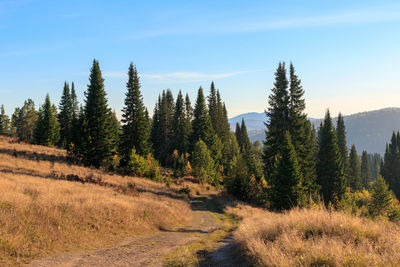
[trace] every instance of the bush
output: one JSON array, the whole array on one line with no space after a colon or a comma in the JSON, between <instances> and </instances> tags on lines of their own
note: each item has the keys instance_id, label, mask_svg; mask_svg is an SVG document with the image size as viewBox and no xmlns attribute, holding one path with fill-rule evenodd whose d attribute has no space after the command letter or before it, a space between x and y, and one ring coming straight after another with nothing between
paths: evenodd
<instances>
[{"instance_id":1,"label":"bush","mask_svg":"<svg viewBox=\"0 0 400 267\"><path fill-rule=\"evenodd\" d=\"M348 187L341 201L339 202L338 207L341 210L354 214L358 215L367 216L369 215L368 207L370 202L371 202L371 194L365 189L364 189L360 191L352 192L350 188Z\"/></svg>"},{"instance_id":2,"label":"bush","mask_svg":"<svg viewBox=\"0 0 400 267\"><path fill-rule=\"evenodd\" d=\"M130 174L133 174L139 176L144 176L149 173L149 166L147 160L143 157L137 154L135 148L132 148L132 151L130 155L129 160L126 167L126 171Z\"/></svg>"},{"instance_id":3,"label":"bush","mask_svg":"<svg viewBox=\"0 0 400 267\"><path fill-rule=\"evenodd\" d=\"M214 162L210 152L208 149L206 144L200 139L195 145L193 155L192 154L193 173L200 181L202 183L214 183L215 181L216 173L214 169Z\"/></svg>"},{"instance_id":4,"label":"bush","mask_svg":"<svg viewBox=\"0 0 400 267\"><path fill-rule=\"evenodd\" d=\"M372 196L369 208L370 215L374 217L377 216L387 215L393 199L392 195L388 188L388 186L382 176L378 176L377 180L372 183L371 184L371 196Z\"/></svg>"},{"instance_id":5,"label":"bush","mask_svg":"<svg viewBox=\"0 0 400 267\"><path fill-rule=\"evenodd\" d=\"M190 163L188 159L189 158L189 154L181 154L180 156L178 150L174 150L172 156L173 165L172 163L174 174L172 175L177 178L185 176L190 174L192 170L191 169Z\"/></svg>"},{"instance_id":6,"label":"bush","mask_svg":"<svg viewBox=\"0 0 400 267\"><path fill-rule=\"evenodd\" d=\"M160 165L158 161L154 159L154 157L150 154L148 154L147 159L148 168L147 171L146 176L152 179L157 181L161 181Z\"/></svg>"}]
</instances>

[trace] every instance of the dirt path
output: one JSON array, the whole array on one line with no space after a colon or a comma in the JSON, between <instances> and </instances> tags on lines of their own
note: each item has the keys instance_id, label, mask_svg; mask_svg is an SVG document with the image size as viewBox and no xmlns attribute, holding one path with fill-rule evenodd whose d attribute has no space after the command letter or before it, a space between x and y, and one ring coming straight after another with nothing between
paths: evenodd
<instances>
[{"instance_id":1,"label":"dirt path","mask_svg":"<svg viewBox=\"0 0 400 267\"><path fill-rule=\"evenodd\" d=\"M181 228L176 229L159 231L151 235L141 236L136 236L128 239L116 246L111 248L86 251L72 254L68 253L34 261L28 266L162 266L166 255L171 253L180 247L187 245L200 239L212 234L215 230L222 228L216 221L210 210L210 199L206 196L191 199L194 216L192 224ZM212 264L212 262L229 262L229 259L225 259L223 255L230 255L225 252L217 254L217 261L210 261L210 266L221 266ZM224 264L223 266L233 266Z\"/></svg>"}]
</instances>

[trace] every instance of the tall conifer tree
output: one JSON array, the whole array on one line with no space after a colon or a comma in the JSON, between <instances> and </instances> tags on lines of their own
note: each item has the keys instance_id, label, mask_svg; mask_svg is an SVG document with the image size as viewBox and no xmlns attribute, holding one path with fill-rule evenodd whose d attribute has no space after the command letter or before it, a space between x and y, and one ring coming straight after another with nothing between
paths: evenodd
<instances>
[{"instance_id":1,"label":"tall conifer tree","mask_svg":"<svg viewBox=\"0 0 400 267\"><path fill-rule=\"evenodd\" d=\"M114 147L112 130L112 126L110 118L111 111L108 106L104 84L99 64L97 60L94 60L90 73L88 89L85 93L86 97L83 117L84 121L82 124L84 131L82 138L81 150L84 164L88 166L100 167L110 160L113 155Z\"/></svg>"},{"instance_id":2,"label":"tall conifer tree","mask_svg":"<svg viewBox=\"0 0 400 267\"><path fill-rule=\"evenodd\" d=\"M62 96L59 104L59 108L60 112L59 113L58 118L60 125L60 138L59 145L63 147L68 148L70 141L71 143L72 127L73 114L72 103L72 99L70 91L69 84L65 81Z\"/></svg>"},{"instance_id":3,"label":"tall conifer tree","mask_svg":"<svg viewBox=\"0 0 400 267\"><path fill-rule=\"evenodd\" d=\"M34 142L39 145L52 146L56 145L59 141L60 135L60 126L57 119L57 113L56 108L51 105L50 99L47 93L44 103L39 110L38 114L38 118L36 122L36 126L34 132Z\"/></svg>"},{"instance_id":4,"label":"tall conifer tree","mask_svg":"<svg viewBox=\"0 0 400 267\"><path fill-rule=\"evenodd\" d=\"M273 175L275 171L275 164L276 156L278 155L280 146L283 144L285 137L285 132L289 130L289 105L288 82L286 75L285 63L279 63L278 67L275 73L275 81L274 86L271 90L273 94L270 94L268 102L269 106L266 113L268 120L266 124L267 128L266 133L266 139L264 143L264 153L263 157L266 177L269 177Z\"/></svg>"},{"instance_id":5,"label":"tall conifer tree","mask_svg":"<svg viewBox=\"0 0 400 267\"><path fill-rule=\"evenodd\" d=\"M3 135L8 136L10 133L10 122L9 118L5 113L4 105L1 105L0 122L0 135Z\"/></svg>"},{"instance_id":6,"label":"tall conifer tree","mask_svg":"<svg viewBox=\"0 0 400 267\"><path fill-rule=\"evenodd\" d=\"M194 111L194 118L192 122L192 127L191 144L192 148L199 140L203 140L209 147L208 141L214 133L211 120L209 114L205 101L204 95L203 93L203 89L200 87L198 91L198 95L196 101Z\"/></svg>"},{"instance_id":7,"label":"tall conifer tree","mask_svg":"<svg viewBox=\"0 0 400 267\"><path fill-rule=\"evenodd\" d=\"M343 116L340 112L337 121L337 125L336 129L338 144L339 150L341 154L342 164L344 169L344 173L348 178L349 174L349 158L347 145L346 138L346 131Z\"/></svg>"},{"instance_id":8,"label":"tall conifer tree","mask_svg":"<svg viewBox=\"0 0 400 267\"><path fill-rule=\"evenodd\" d=\"M189 149L189 136L190 132L189 132L187 119L185 109L184 100L181 91L179 91L176 102L173 123L173 148L178 150L179 153L187 153Z\"/></svg>"},{"instance_id":9,"label":"tall conifer tree","mask_svg":"<svg viewBox=\"0 0 400 267\"><path fill-rule=\"evenodd\" d=\"M273 208L278 210L287 209L294 207L298 204L300 199L301 185L302 178L299 165L298 165L296 153L292 144L289 132L287 131L284 136L284 139L279 153L277 157L276 170L275 174L271 180L271 204Z\"/></svg>"},{"instance_id":10,"label":"tall conifer tree","mask_svg":"<svg viewBox=\"0 0 400 267\"><path fill-rule=\"evenodd\" d=\"M384 159L381 170L381 174L389 185L389 189L393 191L398 199L400 196L400 160L399 145L399 141L395 132L393 132L390 143L386 145L386 151L385 149Z\"/></svg>"},{"instance_id":11,"label":"tall conifer tree","mask_svg":"<svg viewBox=\"0 0 400 267\"><path fill-rule=\"evenodd\" d=\"M367 151L364 150L362 153L361 160L361 179L364 187L367 188L369 187L369 184L372 180L371 170L370 167L368 155Z\"/></svg>"},{"instance_id":12,"label":"tall conifer tree","mask_svg":"<svg viewBox=\"0 0 400 267\"><path fill-rule=\"evenodd\" d=\"M145 107L143 103L143 98L139 87L141 87L136 67L131 62L128 72L128 80L126 84L127 91L125 94L124 108L122 110L122 131L119 150L121 155L121 165L126 166L130 158L133 148L135 149L136 153L142 156L145 156L150 153L149 134L149 126Z\"/></svg>"},{"instance_id":13,"label":"tall conifer tree","mask_svg":"<svg viewBox=\"0 0 400 267\"><path fill-rule=\"evenodd\" d=\"M341 200L343 195L345 192L346 182L343 170L342 162L337 142L336 132L333 127L331 117L328 109L325 116L324 122L320 128L318 138L319 148L317 166L317 181L321 188L322 195L326 204L330 202L336 203Z\"/></svg>"},{"instance_id":14,"label":"tall conifer tree","mask_svg":"<svg viewBox=\"0 0 400 267\"><path fill-rule=\"evenodd\" d=\"M361 176L361 167L359 157L357 153L355 145L353 144L351 148L349 162L349 171L348 184L352 190L356 191L357 190L361 190L363 185L362 183Z\"/></svg>"}]
</instances>

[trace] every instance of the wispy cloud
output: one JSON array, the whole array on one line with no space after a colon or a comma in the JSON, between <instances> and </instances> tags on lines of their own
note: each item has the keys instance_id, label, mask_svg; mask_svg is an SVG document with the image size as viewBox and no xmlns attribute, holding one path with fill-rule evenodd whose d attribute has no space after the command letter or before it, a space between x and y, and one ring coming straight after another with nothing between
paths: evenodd
<instances>
[{"instance_id":1,"label":"wispy cloud","mask_svg":"<svg viewBox=\"0 0 400 267\"><path fill-rule=\"evenodd\" d=\"M366 24L377 23L400 20L400 4L396 3L391 5L378 6L348 11L342 11L334 13L329 13L321 15L312 15L297 17L278 17L268 16L261 18L254 18L250 20L239 18L232 20L223 20L213 21L209 24L194 25L190 23L182 23L176 27L163 28L155 30L150 30L137 35L133 38L143 38L173 35L206 34L230 34L256 32L261 32L274 30L289 29L333 26Z\"/></svg>"},{"instance_id":2,"label":"wispy cloud","mask_svg":"<svg viewBox=\"0 0 400 267\"><path fill-rule=\"evenodd\" d=\"M259 72L264 70L248 70L242 71L220 73L211 74L213 73L188 72L176 72L170 73L152 74L148 74L144 73L139 75L141 78L158 82L167 82L186 83L203 81L220 79L249 73ZM116 78L126 78L127 74L123 72L114 72L103 72L103 77Z\"/></svg>"}]
</instances>

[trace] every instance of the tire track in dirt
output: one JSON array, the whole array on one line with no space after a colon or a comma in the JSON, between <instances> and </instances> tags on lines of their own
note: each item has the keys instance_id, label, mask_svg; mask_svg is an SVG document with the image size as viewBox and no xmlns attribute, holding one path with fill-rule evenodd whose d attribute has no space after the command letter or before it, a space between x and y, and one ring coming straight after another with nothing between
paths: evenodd
<instances>
[{"instance_id":1,"label":"tire track in dirt","mask_svg":"<svg viewBox=\"0 0 400 267\"><path fill-rule=\"evenodd\" d=\"M186 226L174 229L162 230L150 235L130 237L116 246L110 248L85 251L74 253L67 253L33 261L29 266L35 267L54 266L145 266L163 266L165 256L179 248L205 237L221 227L215 220L210 211L208 206L209 196L199 196L191 199L191 204L194 215L192 223Z\"/></svg>"}]
</instances>

